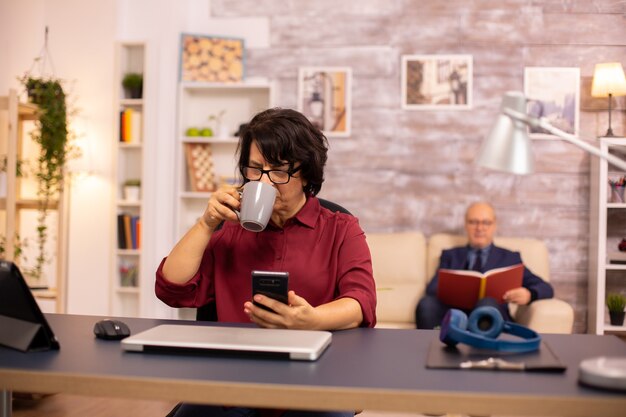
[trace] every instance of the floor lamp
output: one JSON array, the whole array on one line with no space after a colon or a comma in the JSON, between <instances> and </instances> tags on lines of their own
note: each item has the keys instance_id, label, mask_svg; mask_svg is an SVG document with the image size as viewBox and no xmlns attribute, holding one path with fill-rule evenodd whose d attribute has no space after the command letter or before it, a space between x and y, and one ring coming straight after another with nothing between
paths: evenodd
<instances>
[{"instance_id":1,"label":"floor lamp","mask_svg":"<svg viewBox=\"0 0 626 417\"><path fill-rule=\"evenodd\" d=\"M595 65L591 94L592 97L608 98L608 129L604 137L615 137L611 127L611 111L612 97L626 95L626 78L621 63L616 62L612 63L600 63Z\"/></svg>"},{"instance_id":2,"label":"floor lamp","mask_svg":"<svg viewBox=\"0 0 626 417\"><path fill-rule=\"evenodd\" d=\"M529 137L527 131L527 126L539 127L560 138L580 148L593 155L606 160L621 170L626 171L626 162L612 154L604 152L582 140L553 126L544 118L531 117L526 112L526 99L522 92L505 92L499 114L492 129L483 142L476 159L477 164L484 167L517 174L528 174L533 172L533 156Z\"/></svg>"}]
</instances>

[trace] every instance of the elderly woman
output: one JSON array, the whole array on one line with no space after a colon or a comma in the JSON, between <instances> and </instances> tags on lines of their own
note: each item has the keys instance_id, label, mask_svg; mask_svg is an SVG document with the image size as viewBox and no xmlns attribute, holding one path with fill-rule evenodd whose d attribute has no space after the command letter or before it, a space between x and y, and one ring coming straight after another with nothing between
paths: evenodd
<instances>
[{"instance_id":1,"label":"elderly woman","mask_svg":"<svg viewBox=\"0 0 626 417\"><path fill-rule=\"evenodd\" d=\"M244 181L259 181L274 185L277 192L270 223L263 232L255 233L242 228L234 211L240 209L240 196L236 188L223 188L213 193L203 214L194 226L183 236L157 270L156 295L167 304L176 307L198 307L210 302L216 302L218 320L222 322L253 322L262 327L274 328L333 330L375 326L376 297L370 255L364 234L356 218L348 214L331 211L321 206L316 196L324 180L324 168L327 158L327 139L299 112L287 109L270 109L256 115L240 135L238 166ZM253 304L251 297L251 270L289 271L288 305L257 293L253 300L273 310L269 311ZM174 416L247 416L280 415L276 410L256 410L183 404ZM340 416L353 415L353 413L325 413L289 411L281 415Z\"/></svg>"}]
</instances>

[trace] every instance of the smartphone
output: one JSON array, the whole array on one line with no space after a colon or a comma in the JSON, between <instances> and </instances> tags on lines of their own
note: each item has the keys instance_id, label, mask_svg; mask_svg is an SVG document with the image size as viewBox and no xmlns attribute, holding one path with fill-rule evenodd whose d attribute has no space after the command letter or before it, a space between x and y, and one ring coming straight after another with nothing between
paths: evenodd
<instances>
[{"instance_id":1,"label":"smartphone","mask_svg":"<svg viewBox=\"0 0 626 417\"><path fill-rule=\"evenodd\" d=\"M285 304L288 304L288 282L289 272L263 271L254 270L252 273L252 295L261 294L279 301ZM269 311L274 312L272 309L253 301L255 305Z\"/></svg>"}]
</instances>

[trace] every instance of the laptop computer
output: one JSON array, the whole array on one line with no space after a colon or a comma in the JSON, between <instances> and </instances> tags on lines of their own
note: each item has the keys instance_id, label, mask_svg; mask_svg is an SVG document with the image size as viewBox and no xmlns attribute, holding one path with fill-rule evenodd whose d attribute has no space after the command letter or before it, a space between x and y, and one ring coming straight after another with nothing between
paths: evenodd
<instances>
[{"instance_id":1,"label":"laptop computer","mask_svg":"<svg viewBox=\"0 0 626 417\"><path fill-rule=\"evenodd\" d=\"M332 333L327 331L307 330L269 329L262 328L173 324L174 325L159 325L122 340L122 350L134 352L171 352L216 353L242 355L257 357L274 357L287 359L312 361L317 360L330 344L332 339Z\"/></svg>"}]
</instances>

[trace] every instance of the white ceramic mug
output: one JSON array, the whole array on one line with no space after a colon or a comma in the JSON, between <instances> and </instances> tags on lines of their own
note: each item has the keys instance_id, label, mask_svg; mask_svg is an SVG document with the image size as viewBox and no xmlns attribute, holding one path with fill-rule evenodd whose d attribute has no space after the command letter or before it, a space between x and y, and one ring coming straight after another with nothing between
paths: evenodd
<instances>
[{"instance_id":1,"label":"white ceramic mug","mask_svg":"<svg viewBox=\"0 0 626 417\"><path fill-rule=\"evenodd\" d=\"M258 181L250 181L244 185L241 200L241 206L239 211L235 211L238 215L241 226L245 229L254 232L259 232L265 229L268 223L272 213L276 195L276 190L272 185Z\"/></svg>"}]
</instances>

